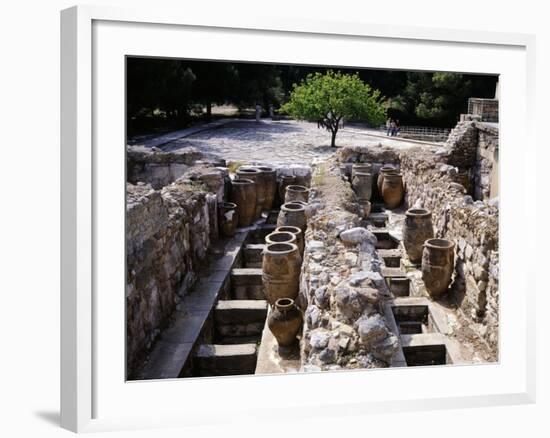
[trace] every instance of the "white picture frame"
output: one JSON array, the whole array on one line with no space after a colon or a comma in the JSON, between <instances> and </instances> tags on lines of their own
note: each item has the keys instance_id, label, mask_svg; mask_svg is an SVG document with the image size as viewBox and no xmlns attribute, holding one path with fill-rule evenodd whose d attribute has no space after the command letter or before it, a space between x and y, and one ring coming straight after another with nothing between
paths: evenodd
<instances>
[{"instance_id":1,"label":"white picture frame","mask_svg":"<svg viewBox=\"0 0 550 438\"><path fill-rule=\"evenodd\" d=\"M279 413L297 416L319 416L378 412L531 403L535 400L535 320L533 280L522 281L518 278L533 278L532 266L514 256L513 248L534 242L514 236L512 230L521 225L520 204L534 205L535 173L527 170L526 158L509 156L506 148L521 140L526 156L535 149L531 119L534 103L534 36L529 35L350 23L326 22L259 17L228 20L209 11L208 15L191 14L180 11L139 10L79 5L61 12L61 119L61 426L76 432L200 424L215 417L219 423L236 416L263 418L280 400L282 390L298 383L309 396L277 408ZM498 364L454 367L302 374L283 376L259 376L143 382L121 382L120 364L124 362L124 344L119 337L124 324L123 311L124 285L120 243L124 241L124 186L124 144L121 140L124 100L122 67L125 55L159 56L343 65L363 67L464 71L500 74L501 112L501 175L509 175L513 168L515 185L502 178L501 216L501 359ZM336 50L330 59L313 44L318 40L334 45ZM400 48L399 66L383 54L388 47ZM266 390L272 391L273 402L261 405L253 401ZM368 381L369 391L354 391L340 396L333 388L359 388ZM369 59L350 57L350 51L361 53L368 47ZM196 35L193 44L185 47L176 41ZM389 380L399 389L387 390ZM134 401L140 399L145 406L137 406ZM418 58L421 52L432 56ZM512 324L511 311L517 314ZM268 44L270 51L260 50Z\"/></svg>"}]
</instances>

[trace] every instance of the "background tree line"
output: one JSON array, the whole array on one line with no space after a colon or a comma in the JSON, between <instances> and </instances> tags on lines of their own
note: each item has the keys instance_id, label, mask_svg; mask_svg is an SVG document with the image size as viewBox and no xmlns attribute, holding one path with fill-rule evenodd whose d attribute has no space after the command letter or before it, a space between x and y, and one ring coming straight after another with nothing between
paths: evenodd
<instances>
[{"instance_id":1,"label":"background tree line","mask_svg":"<svg viewBox=\"0 0 550 438\"><path fill-rule=\"evenodd\" d=\"M357 74L360 79L383 96L389 117L400 119L401 124L443 127L453 127L461 114L466 112L468 97L493 97L497 80L496 76L433 72L417 72L306 66L240 63L143 58L127 58L127 126L129 135L188 126L197 119L212 118L212 105L232 105L243 111L253 108L258 102L266 112L269 105L273 105L276 111L288 100L294 84L300 84L309 74L326 73L329 69L348 74Z\"/></svg>"}]
</instances>

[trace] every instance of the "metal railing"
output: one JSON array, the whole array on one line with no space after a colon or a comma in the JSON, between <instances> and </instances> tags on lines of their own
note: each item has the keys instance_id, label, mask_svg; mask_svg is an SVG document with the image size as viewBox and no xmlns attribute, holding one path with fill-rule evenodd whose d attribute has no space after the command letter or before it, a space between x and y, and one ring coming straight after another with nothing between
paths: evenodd
<instances>
[{"instance_id":1,"label":"metal railing","mask_svg":"<svg viewBox=\"0 0 550 438\"><path fill-rule=\"evenodd\" d=\"M418 126L409 126L403 125L399 127L398 136L406 138L410 138L423 140L438 141L446 141L450 133L451 129L447 128L441 128ZM379 129L387 133L387 128L383 124Z\"/></svg>"}]
</instances>

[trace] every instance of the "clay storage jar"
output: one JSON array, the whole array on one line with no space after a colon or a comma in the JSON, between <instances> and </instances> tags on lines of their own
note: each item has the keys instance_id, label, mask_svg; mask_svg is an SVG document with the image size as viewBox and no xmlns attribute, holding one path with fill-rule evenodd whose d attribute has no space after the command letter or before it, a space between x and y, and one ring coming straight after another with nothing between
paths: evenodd
<instances>
[{"instance_id":1,"label":"clay storage jar","mask_svg":"<svg viewBox=\"0 0 550 438\"><path fill-rule=\"evenodd\" d=\"M370 201L372 193L372 173L356 172L355 173L352 180L352 187L358 200L365 200Z\"/></svg>"},{"instance_id":2,"label":"clay storage jar","mask_svg":"<svg viewBox=\"0 0 550 438\"><path fill-rule=\"evenodd\" d=\"M276 170L270 167L264 166L259 166L258 168L261 172L261 177L264 181L265 195L265 200L263 206L263 210L268 211L272 209L274 205L277 188L277 181Z\"/></svg>"},{"instance_id":3,"label":"clay storage jar","mask_svg":"<svg viewBox=\"0 0 550 438\"><path fill-rule=\"evenodd\" d=\"M404 189L402 175L397 173L386 173L384 177L382 188L382 197L387 208L391 209L395 208L401 204L403 200L404 196Z\"/></svg>"},{"instance_id":4,"label":"clay storage jar","mask_svg":"<svg viewBox=\"0 0 550 438\"><path fill-rule=\"evenodd\" d=\"M378 191L381 196L382 190L382 186L384 178L384 176L388 173L398 173L397 169L393 166L385 165L380 168L377 179L377 185Z\"/></svg>"},{"instance_id":5,"label":"clay storage jar","mask_svg":"<svg viewBox=\"0 0 550 438\"><path fill-rule=\"evenodd\" d=\"M290 243L297 245L297 240L296 236L292 233L288 232L281 232L275 231L269 234L265 237L265 241L266 245L274 243Z\"/></svg>"},{"instance_id":6,"label":"clay storage jar","mask_svg":"<svg viewBox=\"0 0 550 438\"><path fill-rule=\"evenodd\" d=\"M310 190L306 187L299 185L287 185L285 192L285 203L296 201L301 201L307 203L309 199Z\"/></svg>"},{"instance_id":7,"label":"clay storage jar","mask_svg":"<svg viewBox=\"0 0 550 438\"><path fill-rule=\"evenodd\" d=\"M238 221L237 204L229 202L223 202L218 204L218 222L220 231L223 236L228 237L234 236L236 232Z\"/></svg>"},{"instance_id":8,"label":"clay storage jar","mask_svg":"<svg viewBox=\"0 0 550 438\"><path fill-rule=\"evenodd\" d=\"M265 292L266 299L272 306L280 298L288 298L295 299L298 294L299 288L299 279L301 267L301 257L297 246L292 243L273 243L267 245L262 253L263 257L262 264L262 281Z\"/></svg>"},{"instance_id":9,"label":"clay storage jar","mask_svg":"<svg viewBox=\"0 0 550 438\"><path fill-rule=\"evenodd\" d=\"M283 204L285 200L286 187L295 183L296 179L297 178L293 175L282 175L279 177L278 188L278 192L279 206Z\"/></svg>"},{"instance_id":10,"label":"clay storage jar","mask_svg":"<svg viewBox=\"0 0 550 438\"><path fill-rule=\"evenodd\" d=\"M237 179L232 180L231 198L231 202L237 204L238 226L243 227L249 226L253 223L254 219L256 204L256 186L255 182L249 179Z\"/></svg>"},{"instance_id":11,"label":"clay storage jar","mask_svg":"<svg viewBox=\"0 0 550 438\"><path fill-rule=\"evenodd\" d=\"M281 298L276 301L273 309L270 313L268 319L268 326L280 347L288 347L296 342L296 337L302 325L303 319L302 314L295 304L293 299L285 298Z\"/></svg>"},{"instance_id":12,"label":"clay storage jar","mask_svg":"<svg viewBox=\"0 0 550 438\"><path fill-rule=\"evenodd\" d=\"M370 214L371 210L371 205L370 201L366 200L359 200L358 203L360 215L362 219L367 219Z\"/></svg>"},{"instance_id":13,"label":"clay storage jar","mask_svg":"<svg viewBox=\"0 0 550 438\"><path fill-rule=\"evenodd\" d=\"M373 167L371 163L354 163L352 166L351 175L351 179L352 181L356 173L367 173L372 174L372 169Z\"/></svg>"},{"instance_id":14,"label":"clay storage jar","mask_svg":"<svg viewBox=\"0 0 550 438\"><path fill-rule=\"evenodd\" d=\"M425 209L410 209L406 212L406 216L403 228L403 243L409 259L411 263L418 264L422 261L423 245L425 241L434 237L433 228L431 217L431 212Z\"/></svg>"},{"instance_id":15,"label":"clay storage jar","mask_svg":"<svg viewBox=\"0 0 550 438\"><path fill-rule=\"evenodd\" d=\"M300 228L304 233L307 226L307 221L305 205L300 202L290 202L282 205L278 216L277 223L277 227L286 226L295 226Z\"/></svg>"},{"instance_id":16,"label":"clay storage jar","mask_svg":"<svg viewBox=\"0 0 550 438\"><path fill-rule=\"evenodd\" d=\"M299 249L300 254L303 255L304 250L305 246L303 234L302 230L298 227L292 226L282 226L277 228L276 227L275 232L286 232L294 234L297 240L297 242L295 242L297 245Z\"/></svg>"},{"instance_id":17,"label":"clay storage jar","mask_svg":"<svg viewBox=\"0 0 550 438\"><path fill-rule=\"evenodd\" d=\"M454 242L444 239L433 238L426 241L423 246L422 265L422 278L429 294L432 298L436 298L446 292L451 282L452 276L454 269Z\"/></svg>"},{"instance_id":18,"label":"clay storage jar","mask_svg":"<svg viewBox=\"0 0 550 438\"><path fill-rule=\"evenodd\" d=\"M265 187L263 179L261 175L262 173L259 169L250 167L245 168L241 167L236 172L238 178L250 179L256 183L256 202L255 207L254 220L260 218L265 200Z\"/></svg>"}]
</instances>

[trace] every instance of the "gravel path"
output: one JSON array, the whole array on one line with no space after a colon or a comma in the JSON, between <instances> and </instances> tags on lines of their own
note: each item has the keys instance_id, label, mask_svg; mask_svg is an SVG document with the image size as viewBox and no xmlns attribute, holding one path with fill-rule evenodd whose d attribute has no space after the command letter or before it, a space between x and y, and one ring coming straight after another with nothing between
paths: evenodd
<instances>
[{"instance_id":1,"label":"gravel path","mask_svg":"<svg viewBox=\"0 0 550 438\"><path fill-rule=\"evenodd\" d=\"M191 147L195 147L202 151L215 154L229 161L241 161L253 163L268 162L274 164L304 164L313 162L316 158L320 158L334 153L336 148L330 148L330 133L323 129L319 129L315 123L291 121L274 121L268 120L260 122L240 120L199 132L165 144L161 148L165 151L174 151ZM339 131L336 141L338 146L355 145L376 145L381 144L390 146L400 149L419 145L419 142L413 142L381 136L379 131L350 127Z\"/></svg>"}]
</instances>

